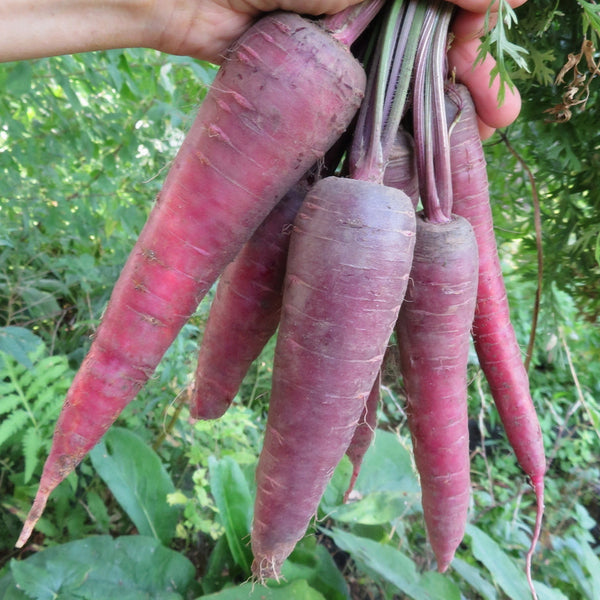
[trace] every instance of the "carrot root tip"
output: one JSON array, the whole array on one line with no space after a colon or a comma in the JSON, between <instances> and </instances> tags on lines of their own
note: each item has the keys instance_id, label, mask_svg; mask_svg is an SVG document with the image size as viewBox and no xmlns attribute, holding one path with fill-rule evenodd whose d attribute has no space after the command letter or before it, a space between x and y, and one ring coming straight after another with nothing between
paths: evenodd
<instances>
[{"instance_id":1,"label":"carrot root tip","mask_svg":"<svg viewBox=\"0 0 600 600\"><path fill-rule=\"evenodd\" d=\"M449 567L454 557L451 557L453 558L442 560L443 561L438 561L437 570L438 573L445 573Z\"/></svg>"},{"instance_id":2,"label":"carrot root tip","mask_svg":"<svg viewBox=\"0 0 600 600\"><path fill-rule=\"evenodd\" d=\"M44 511L48 499L51 492L55 486L48 488L40 485L40 487L25 521L21 532L15 546L17 548L22 548L32 534L34 528Z\"/></svg>"},{"instance_id":3,"label":"carrot root tip","mask_svg":"<svg viewBox=\"0 0 600 600\"><path fill-rule=\"evenodd\" d=\"M258 561L255 557L251 569L255 581L261 585L266 585L267 580L272 579L279 583L281 578L280 566L273 556L270 558L264 557Z\"/></svg>"},{"instance_id":4,"label":"carrot root tip","mask_svg":"<svg viewBox=\"0 0 600 600\"><path fill-rule=\"evenodd\" d=\"M535 590L532 575L532 565L534 553L541 534L541 530L544 511L544 482L543 477L532 478L532 483L536 499L536 517L529 550L526 556L526 574L527 580L532 596L533 600L537 600L537 594Z\"/></svg>"}]
</instances>

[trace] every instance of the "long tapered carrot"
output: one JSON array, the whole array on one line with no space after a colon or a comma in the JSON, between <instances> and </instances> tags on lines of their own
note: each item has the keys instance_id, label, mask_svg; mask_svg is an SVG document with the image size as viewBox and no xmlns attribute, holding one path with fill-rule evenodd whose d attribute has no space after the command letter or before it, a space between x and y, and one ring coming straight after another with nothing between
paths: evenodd
<instances>
[{"instance_id":1,"label":"long tapered carrot","mask_svg":"<svg viewBox=\"0 0 600 600\"><path fill-rule=\"evenodd\" d=\"M400 127L386 163L383 179L385 185L401 190L409 196L414 208L419 204L419 189L414 151L414 142L411 135L404 128ZM350 460L353 468L350 481L344 496L344 501L348 500L358 477L364 457L373 440L377 423L377 411L381 397L381 373L379 373L367 400L365 407L346 453Z\"/></svg>"},{"instance_id":2,"label":"long tapered carrot","mask_svg":"<svg viewBox=\"0 0 600 600\"><path fill-rule=\"evenodd\" d=\"M274 358L272 387L266 433L256 473L257 492L252 530L253 573L260 580L278 576L281 565L305 532L336 466L348 447L380 367L406 287L414 241L414 211L409 198L402 192L376 183L329 176L318 182L308 194L297 216L289 250L281 320Z\"/></svg>"},{"instance_id":3,"label":"long tapered carrot","mask_svg":"<svg viewBox=\"0 0 600 600\"><path fill-rule=\"evenodd\" d=\"M360 471L364 457L370 446L374 438L377 424L377 412L381 397L381 370L377 375L366 401L357 425L355 429L351 440L346 450L346 455L349 459L352 465L352 474L346 491L344 495L344 502L348 501L350 495L353 490Z\"/></svg>"},{"instance_id":4,"label":"long tapered carrot","mask_svg":"<svg viewBox=\"0 0 600 600\"><path fill-rule=\"evenodd\" d=\"M192 418L215 419L223 415L233 400L250 366L276 331L280 316L285 265L293 220L307 191L307 182L304 178L290 190L261 224L236 258L225 270L220 278L211 307L199 351L190 409Z\"/></svg>"},{"instance_id":5,"label":"long tapered carrot","mask_svg":"<svg viewBox=\"0 0 600 600\"><path fill-rule=\"evenodd\" d=\"M16 546L22 547L42 513L51 491L67 476L97 442L149 378L165 352L202 297L283 194L318 160L348 126L364 95L365 72L347 49L317 23L291 13L273 13L256 22L232 47L216 77L173 164L153 210L119 278L90 349L68 393L58 423L38 491Z\"/></svg>"},{"instance_id":6,"label":"long tapered carrot","mask_svg":"<svg viewBox=\"0 0 600 600\"><path fill-rule=\"evenodd\" d=\"M446 223L429 223L421 213L417 219L416 243L409 284L396 327L402 376L407 396L407 417L413 443L413 452L421 483L423 511L430 543L437 559L438 571L445 572L464 536L471 493L467 393L467 369L471 327L475 308L478 266L476 240L467 220L456 216Z\"/></svg>"},{"instance_id":7,"label":"long tapered carrot","mask_svg":"<svg viewBox=\"0 0 600 600\"><path fill-rule=\"evenodd\" d=\"M476 112L467 88L461 85L450 85L447 95L447 105L451 127L451 154L454 212L463 216L470 222L475 232L480 255L477 300L477 304L472 333L476 352L510 443L521 466L531 480L537 500L537 515L530 549L527 555L527 574L533 595L535 595L531 578L531 559L540 533L544 504L544 477L546 470L546 462L542 434L534 403L531 396L527 372L524 366L521 350L510 317L510 310L495 238L485 157L478 132Z\"/></svg>"}]
</instances>

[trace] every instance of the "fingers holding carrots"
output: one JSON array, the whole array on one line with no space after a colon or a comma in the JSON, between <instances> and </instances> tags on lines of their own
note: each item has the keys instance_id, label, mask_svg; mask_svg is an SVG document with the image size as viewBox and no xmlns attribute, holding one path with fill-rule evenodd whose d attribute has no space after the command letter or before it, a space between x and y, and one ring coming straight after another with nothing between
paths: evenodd
<instances>
[{"instance_id":1,"label":"fingers holding carrots","mask_svg":"<svg viewBox=\"0 0 600 600\"><path fill-rule=\"evenodd\" d=\"M498 92L500 88L500 81L497 75L490 86L490 74L497 63L489 53L482 61L475 64L479 49L481 37L496 23L498 6L497 2L492 8L486 23L486 14L489 4L486 0L452 0L460 8L453 20L452 27L454 38L448 54L449 68L455 72L457 80L465 84L469 89L477 110L479 131L481 139L487 139L494 133L495 129L507 126L517 118L521 108L521 98L517 88L507 89L503 103L498 104ZM524 4L525 0L508 0L509 5L514 8Z\"/></svg>"}]
</instances>

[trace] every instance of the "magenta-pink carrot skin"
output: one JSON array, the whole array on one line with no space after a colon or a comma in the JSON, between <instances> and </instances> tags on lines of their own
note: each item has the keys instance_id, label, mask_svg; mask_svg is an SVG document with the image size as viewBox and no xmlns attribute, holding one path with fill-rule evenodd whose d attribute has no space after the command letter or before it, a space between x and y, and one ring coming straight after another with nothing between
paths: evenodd
<instances>
[{"instance_id":1,"label":"magenta-pink carrot skin","mask_svg":"<svg viewBox=\"0 0 600 600\"><path fill-rule=\"evenodd\" d=\"M279 323L288 246L294 219L308 188L307 181L303 177L281 200L258 228L236 258L224 271L218 283L202 338L191 401L191 417L199 419L215 419L221 417L228 409L251 365L274 334Z\"/></svg>"},{"instance_id":2,"label":"magenta-pink carrot skin","mask_svg":"<svg viewBox=\"0 0 600 600\"><path fill-rule=\"evenodd\" d=\"M495 238L485 158L478 133L475 109L465 86L455 85L448 94L448 105L453 113L460 109L460 119L454 124L451 135L452 179L454 192L453 201L454 211L468 219L475 231L480 257L478 298L473 330L474 345L510 442L523 469L534 480L544 476L546 465L541 429L530 393L529 381L516 335L510 319L510 310Z\"/></svg>"},{"instance_id":3,"label":"magenta-pink carrot skin","mask_svg":"<svg viewBox=\"0 0 600 600\"><path fill-rule=\"evenodd\" d=\"M278 576L282 564L305 533L334 470L349 445L380 367L406 287L414 243L414 211L409 199L403 192L374 183L328 176L316 184L308 194L297 216L289 250L281 318L274 359L272 387L266 432L257 470L257 492L252 530L253 572L258 581Z\"/></svg>"},{"instance_id":4,"label":"magenta-pink carrot skin","mask_svg":"<svg viewBox=\"0 0 600 600\"><path fill-rule=\"evenodd\" d=\"M468 219L474 230L479 250L479 278L477 304L472 333L476 352L509 441L522 468L530 478L536 495L537 513L531 546L527 555L527 576L534 598L535 594L531 577L531 559L540 534L544 507L544 480L546 469L546 460L541 429L530 391L529 380L515 332L511 322L509 305L494 232L485 157L479 136L475 109L467 88L461 84L449 87L447 95L448 122L455 120L450 137L454 211Z\"/></svg>"},{"instance_id":5,"label":"magenta-pink carrot skin","mask_svg":"<svg viewBox=\"0 0 600 600\"><path fill-rule=\"evenodd\" d=\"M429 223L420 212L417 218L417 232L413 263L409 283L396 327L402 376L407 396L407 417L413 443L413 452L421 483L423 512L429 539L437 561L437 569L442 572L446 570L463 538L467 521L471 487L470 473L467 394L467 370L471 328L475 307L477 284L477 247L472 229L465 219L456 216L448 223Z\"/></svg>"},{"instance_id":6,"label":"magenta-pink carrot skin","mask_svg":"<svg viewBox=\"0 0 600 600\"><path fill-rule=\"evenodd\" d=\"M346 454L351 462L353 469L348 487L344 496L344 503L348 500L349 496L353 490L361 468L364 457L372 442L374 437L377 424L377 412L381 397L380 390L381 380L381 376L379 372L370 392L362 412L350 443L346 451Z\"/></svg>"},{"instance_id":7,"label":"magenta-pink carrot skin","mask_svg":"<svg viewBox=\"0 0 600 600\"><path fill-rule=\"evenodd\" d=\"M152 374L162 356L213 283L281 197L330 146L348 126L364 95L365 71L346 49L316 23L291 13L272 13L260 20L233 45L199 109L198 114L168 174L163 189L118 280L91 347L67 396L37 495L17 545L22 546L42 511L51 491L93 447Z\"/></svg>"},{"instance_id":8,"label":"magenta-pink carrot skin","mask_svg":"<svg viewBox=\"0 0 600 600\"><path fill-rule=\"evenodd\" d=\"M414 207L416 208L419 202L419 185L417 175L417 169L413 137L405 130L401 127L398 131L394 144L391 149L389 159L386 165L383 181L384 184L402 190L410 197Z\"/></svg>"}]
</instances>

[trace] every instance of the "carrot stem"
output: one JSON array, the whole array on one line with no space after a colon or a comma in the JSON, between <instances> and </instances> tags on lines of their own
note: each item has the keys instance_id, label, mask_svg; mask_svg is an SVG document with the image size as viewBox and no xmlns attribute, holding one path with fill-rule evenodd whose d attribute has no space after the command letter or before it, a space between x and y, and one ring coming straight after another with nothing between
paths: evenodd
<instances>
[{"instance_id":1,"label":"carrot stem","mask_svg":"<svg viewBox=\"0 0 600 600\"><path fill-rule=\"evenodd\" d=\"M448 222L451 218L452 204L452 190L448 130L444 105L444 79L445 55L447 34L452 10L447 3L438 0L427 5L419 46L417 50L413 99L413 124L419 182L425 217L430 221L436 223Z\"/></svg>"},{"instance_id":2,"label":"carrot stem","mask_svg":"<svg viewBox=\"0 0 600 600\"><path fill-rule=\"evenodd\" d=\"M434 138L433 148L435 169L435 180L441 211L445 218L450 220L452 212L452 201L453 195L450 156L449 130L446 119L444 92L447 67L446 66L447 39L449 23L453 12L451 6L444 1L437 16L433 40L431 60L431 74L433 123L436 125L433 130Z\"/></svg>"},{"instance_id":3,"label":"carrot stem","mask_svg":"<svg viewBox=\"0 0 600 600\"><path fill-rule=\"evenodd\" d=\"M350 47L355 40L361 35L378 13L385 3L385 0L365 0L364 2L347 8L333 15L329 15L325 17L321 21L323 25L331 34L336 39L345 46Z\"/></svg>"},{"instance_id":4,"label":"carrot stem","mask_svg":"<svg viewBox=\"0 0 600 600\"><path fill-rule=\"evenodd\" d=\"M406 110L407 100L419 40L425 15L425 5L417 0L411 0L407 7L402 27L398 35L397 48L394 54L394 59L390 71L390 81L396 82L392 85L388 85L388 92L386 100L387 111L384 108L385 126L382 137L382 151L385 161L389 157L401 120Z\"/></svg>"},{"instance_id":5,"label":"carrot stem","mask_svg":"<svg viewBox=\"0 0 600 600\"><path fill-rule=\"evenodd\" d=\"M351 152L351 176L356 179L368 180L382 182L384 169L396 136L398 128L405 111L421 28L424 18L426 4L419 0L396 0L391 6L385 18L383 29L371 62L366 98L360 110Z\"/></svg>"}]
</instances>

